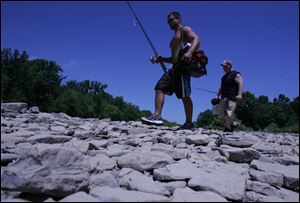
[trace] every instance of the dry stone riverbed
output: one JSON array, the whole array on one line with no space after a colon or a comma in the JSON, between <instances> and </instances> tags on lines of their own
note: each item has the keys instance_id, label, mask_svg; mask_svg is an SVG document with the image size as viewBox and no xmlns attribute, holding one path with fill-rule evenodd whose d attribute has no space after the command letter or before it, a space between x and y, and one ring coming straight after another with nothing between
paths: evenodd
<instances>
[{"instance_id":1,"label":"dry stone riverbed","mask_svg":"<svg viewBox=\"0 0 300 203\"><path fill-rule=\"evenodd\" d=\"M23 201L68 202L206 202L229 202L233 201L252 202L299 202L299 134L278 134L259 132L244 132L240 131L224 135L221 131L198 128L194 131L186 130L178 130L174 127L161 127L145 125L138 121L120 122L102 119L70 117L64 113L48 113L40 112L37 106L29 108L26 103L1 103L1 202Z\"/></svg>"}]
</instances>

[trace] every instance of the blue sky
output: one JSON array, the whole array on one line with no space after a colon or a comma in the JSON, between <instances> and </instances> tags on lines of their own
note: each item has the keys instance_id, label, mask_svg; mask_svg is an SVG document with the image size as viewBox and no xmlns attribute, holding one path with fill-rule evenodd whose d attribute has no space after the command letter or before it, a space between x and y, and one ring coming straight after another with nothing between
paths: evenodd
<instances>
[{"instance_id":1,"label":"blue sky","mask_svg":"<svg viewBox=\"0 0 300 203\"><path fill-rule=\"evenodd\" d=\"M1 1L1 49L6 48L25 50L31 58L42 58L54 61L61 66L64 71L62 75L67 76L67 80L94 80L108 85L107 92L115 96L123 96L125 101L137 105L142 109L154 111L154 87L163 72L160 66L151 64L149 58L153 52L139 26L135 21L133 15L124 1L106 2L98 1L34 2L15 2ZM255 96L266 95L271 100L282 93L292 99L299 96L299 1L247 1L243 2L229 1L166 1L162 2L154 1L130 2L154 45L160 54L164 56L170 56L169 42L174 32L169 29L166 17L171 11L179 11L182 16L182 24L190 26L199 36L201 40L200 49L204 49L209 58L208 68L208 75L199 79L192 79L192 86L217 92L220 84L220 79L224 73L220 65L224 59L230 58L235 69L241 72L244 77L245 84L244 91L251 91ZM185 118L182 102L174 96L166 96L162 118L183 123ZM199 113L211 107L210 101L215 95L192 88L192 97L194 104L194 121Z\"/></svg>"}]
</instances>

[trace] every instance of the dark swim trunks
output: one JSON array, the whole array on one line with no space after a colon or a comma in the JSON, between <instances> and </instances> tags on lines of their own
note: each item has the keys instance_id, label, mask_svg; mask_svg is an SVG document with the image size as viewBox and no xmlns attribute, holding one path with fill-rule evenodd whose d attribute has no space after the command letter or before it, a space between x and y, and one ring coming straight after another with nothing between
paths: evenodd
<instances>
[{"instance_id":1,"label":"dark swim trunks","mask_svg":"<svg viewBox=\"0 0 300 203\"><path fill-rule=\"evenodd\" d=\"M155 87L155 90L159 90L163 91L164 94L171 95L175 92L176 95L178 99L183 99L181 98L189 97L191 94L191 89L190 80L191 76L189 74L183 73L182 68L181 66L177 65L178 66L174 66L170 69L160 78ZM167 74L169 75L167 77L166 73Z\"/></svg>"}]
</instances>

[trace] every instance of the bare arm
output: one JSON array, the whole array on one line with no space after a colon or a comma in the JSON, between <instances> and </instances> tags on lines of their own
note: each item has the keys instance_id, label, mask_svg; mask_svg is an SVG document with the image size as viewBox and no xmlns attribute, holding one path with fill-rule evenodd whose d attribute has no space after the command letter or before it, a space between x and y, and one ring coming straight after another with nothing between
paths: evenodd
<instances>
[{"instance_id":1,"label":"bare arm","mask_svg":"<svg viewBox=\"0 0 300 203\"><path fill-rule=\"evenodd\" d=\"M183 38L187 40L187 41L191 43L191 46L189 50L182 56L181 60L183 60L187 63L189 63L191 61L193 53L200 47L200 40L198 36L190 27L186 26L182 29Z\"/></svg>"},{"instance_id":2,"label":"bare arm","mask_svg":"<svg viewBox=\"0 0 300 203\"><path fill-rule=\"evenodd\" d=\"M200 46L200 38L198 36L190 27L186 26L182 28L182 30L183 38L187 40L187 41L191 43L191 46L188 52L190 52L190 54L193 54Z\"/></svg>"},{"instance_id":3,"label":"bare arm","mask_svg":"<svg viewBox=\"0 0 300 203\"><path fill-rule=\"evenodd\" d=\"M242 76L239 74L237 74L235 80L238 84L238 94L236 98L239 99L243 98L242 97L243 88L244 84Z\"/></svg>"},{"instance_id":4,"label":"bare arm","mask_svg":"<svg viewBox=\"0 0 300 203\"><path fill-rule=\"evenodd\" d=\"M217 93L217 98L219 98L221 94L221 87L220 87Z\"/></svg>"}]
</instances>

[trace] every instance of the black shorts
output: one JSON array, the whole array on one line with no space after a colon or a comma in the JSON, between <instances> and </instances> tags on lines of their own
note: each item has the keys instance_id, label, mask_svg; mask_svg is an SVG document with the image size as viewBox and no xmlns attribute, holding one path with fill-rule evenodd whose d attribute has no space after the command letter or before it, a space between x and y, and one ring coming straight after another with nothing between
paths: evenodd
<instances>
[{"instance_id":1,"label":"black shorts","mask_svg":"<svg viewBox=\"0 0 300 203\"><path fill-rule=\"evenodd\" d=\"M178 66L176 67L172 66L174 67L170 69L160 78L155 87L155 90L159 90L163 91L164 94L171 95L175 92L176 95L178 99L183 99L181 98L189 97L191 94L191 89L190 80L191 76L180 71L180 67Z\"/></svg>"}]
</instances>

